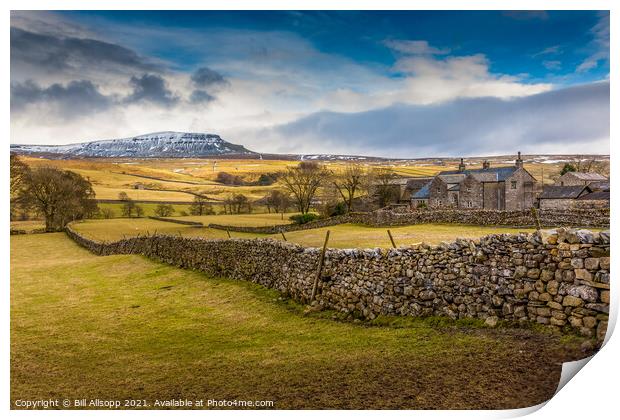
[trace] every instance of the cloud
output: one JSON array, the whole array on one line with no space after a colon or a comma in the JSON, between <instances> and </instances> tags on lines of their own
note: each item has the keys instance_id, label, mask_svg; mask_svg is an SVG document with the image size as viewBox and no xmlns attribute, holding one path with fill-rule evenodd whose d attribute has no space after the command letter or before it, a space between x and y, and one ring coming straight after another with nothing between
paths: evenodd
<instances>
[{"instance_id":1,"label":"cloud","mask_svg":"<svg viewBox=\"0 0 620 420\"><path fill-rule=\"evenodd\" d=\"M198 68L192 75L191 79L194 84L199 87L209 87L215 85L221 85L227 83L226 79L219 73L207 67Z\"/></svg>"},{"instance_id":2,"label":"cloud","mask_svg":"<svg viewBox=\"0 0 620 420\"><path fill-rule=\"evenodd\" d=\"M545 55L553 55L558 54L561 52L561 48L558 44L554 46L548 47L544 49L533 54L532 55L533 58Z\"/></svg>"},{"instance_id":3,"label":"cloud","mask_svg":"<svg viewBox=\"0 0 620 420\"><path fill-rule=\"evenodd\" d=\"M507 98L523 96L535 94L550 90L553 85L546 83L524 83L517 77L490 73L488 59L482 53L468 56L450 56L439 59L433 57L419 56L408 56L400 58L394 65L395 70L405 74L404 85L397 94L399 102L403 102L415 104L433 104L460 98L490 97Z\"/></svg>"},{"instance_id":4,"label":"cloud","mask_svg":"<svg viewBox=\"0 0 620 420\"><path fill-rule=\"evenodd\" d=\"M148 102L165 106L170 106L176 104L180 98L176 96L168 89L166 81L160 76L152 74L144 74L140 77L133 76L130 80L130 84L133 88L133 93L126 98L124 102L131 103Z\"/></svg>"},{"instance_id":5,"label":"cloud","mask_svg":"<svg viewBox=\"0 0 620 420\"><path fill-rule=\"evenodd\" d=\"M545 68L549 70L557 70L561 69L562 66L561 61L555 60L546 60L542 63Z\"/></svg>"},{"instance_id":6,"label":"cloud","mask_svg":"<svg viewBox=\"0 0 620 420\"><path fill-rule=\"evenodd\" d=\"M593 40L590 47L596 51L582 61L576 69L577 73L584 73L597 67L601 61L609 61L610 43L610 17L609 12L602 12L597 23L591 30L593 36Z\"/></svg>"},{"instance_id":7,"label":"cloud","mask_svg":"<svg viewBox=\"0 0 620 420\"><path fill-rule=\"evenodd\" d=\"M215 100L215 97L211 95L207 92L203 90L194 90L191 95L190 98L190 102L194 104L202 104L211 102Z\"/></svg>"},{"instance_id":8,"label":"cloud","mask_svg":"<svg viewBox=\"0 0 620 420\"><path fill-rule=\"evenodd\" d=\"M107 109L112 103L112 99L100 93L97 86L87 80L81 80L79 81L72 81L66 85L58 84L53 84L46 88L41 87L32 81L11 84L11 112L19 111L28 106L35 104L51 106L55 115L67 118L94 113Z\"/></svg>"},{"instance_id":9,"label":"cloud","mask_svg":"<svg viewBox=\"0 0 620 420\"><path fill-rule=\"evenodd\" d=\"M12 73L23 71L24 67L29 70L44 74L52 72L59 72L71 69L76 70L95 68L115 71L126 70L153 71L160 70L159 66L140 56L132 50L116 44L93 39L37 33L11 26L10 44Z\"/></svg>"},{"instance_id":10,"label":"cloud","mask_svg":"<svg viewBox=\"0 0 620 420\"><path fill-rule=\"evenodd\" d=\"M518 150L528 153L582 153L585 146L590 153L609 153L609 82L601 82L542 93L535 95L507 100L492 98L461 99L432 106L424 106L399 104L380 109L357 113L319 112L290 123L257 132L246 146L261 151L300 153L354 153L403 158L408 157L499 154L512 153ZM261 139L269 139L269 144L262 143Z\"/></svg>"},{"instance_id":11,"label":"cloud","mask_svg":"<svg viewBox=\"0 0 620 420\"><path fill-rule=\"evenodd\" d=\"M444 55L450 53L450 49L446 48L440 49L429 45L428 41L422 40L387 40L383 43L389 48L400 53L411 54L417 54Z\"/></svg>"}]
</instances>

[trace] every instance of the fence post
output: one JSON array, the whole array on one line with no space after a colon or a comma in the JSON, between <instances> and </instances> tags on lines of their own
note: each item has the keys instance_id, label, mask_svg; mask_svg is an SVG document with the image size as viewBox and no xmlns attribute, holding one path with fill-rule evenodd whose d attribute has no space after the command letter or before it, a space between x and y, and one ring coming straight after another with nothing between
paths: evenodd
<instances>
[{"instance_id":1,"label":"fence post","mask_svg":"<svg viewBox=\"0 0 620 420\"><path fill-rule=\"evenodd\" d=\"M284 233L284 231L285 230L281 229L280 230L281 235L285 242L286 240L287 242L287 239Z\"/></svg>"},{"instance_id":2,"label":"fence post","mask_svg":"<svg viewBox=\"0 0 620 420\"><path fill-rule=\"evenodd\" d=\"M531 210L532 215L535 221L537 231L540 231L541 229L541 224L538 211L535 207L532 207Z\"/></svg>"},{"instance_id":3,"label":"fence post","mask_svg":"<svg viewBox=\"0 0 620 420\"><path fill-rule=\"evenodd\" d=\"M229 240L231 237L231 235L229 230L228 229L226 230Z\"/></svg>"},{"instance_id":4,"label":"fence post","mask_svg":"<svg viewBox=\"0 0 620 420\"><path fill-rule=\"evenodd\" d=\"M323 247L320 255L319 262L316 275L313 286L310 301L311 303L315 298L319 280L320 279L324 261L325 257L326 250L329 238L330 232L331 231L327 230L325 239Z\"/></svg>"},{"instance_id":5,"label":"fence post","mask_svg":"<svg viewBox=\"0 0 620 420\"><path fill-rule=\"evenodd\" d=\"M392 244L393 249L394 248L397 248L391 232L388 228L387 232L389 237Z\"/></svg>"}]
</instances>

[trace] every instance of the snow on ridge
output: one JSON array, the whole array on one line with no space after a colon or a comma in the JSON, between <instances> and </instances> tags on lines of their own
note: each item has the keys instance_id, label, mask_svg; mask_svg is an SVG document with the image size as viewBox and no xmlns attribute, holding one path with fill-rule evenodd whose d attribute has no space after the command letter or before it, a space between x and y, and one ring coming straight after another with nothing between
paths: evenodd
<instances>
[{"instance_id":1,"label":"snow on ridge","mask_svg":"<svg viewBox=\"0 0 620 420\"><path fill-rule=\"evenodd\" d=\"M89 142L54 146L32 145L11 145L11 150L28 153L49 153L62 154L83 157L195 157L231 154L247 154L254 153L241 146L224 141L218 134L175 132L165 131L124 138L93 141Z\"/></svg>"}]
</instances>

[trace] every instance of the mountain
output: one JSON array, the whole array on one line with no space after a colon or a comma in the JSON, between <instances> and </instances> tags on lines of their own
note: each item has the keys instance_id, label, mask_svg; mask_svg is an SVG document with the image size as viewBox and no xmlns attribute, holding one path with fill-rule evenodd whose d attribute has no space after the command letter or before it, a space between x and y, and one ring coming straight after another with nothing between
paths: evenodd
<instances>
[{"instance_id":1,"label":"mountain","mask_svg":"<svg viewBox=\"0 0 620 420\"><path fill-rule=\"evenodd\" d=\"M224 140L219 136L214 134L178 132L158 132L133 137L62 145L10 145L11 152L22 154L50 155L70 157L148 158L167 158L200 157L235 155L259 155L242 146L230 143Z\"/></svg>"}]
</instances>

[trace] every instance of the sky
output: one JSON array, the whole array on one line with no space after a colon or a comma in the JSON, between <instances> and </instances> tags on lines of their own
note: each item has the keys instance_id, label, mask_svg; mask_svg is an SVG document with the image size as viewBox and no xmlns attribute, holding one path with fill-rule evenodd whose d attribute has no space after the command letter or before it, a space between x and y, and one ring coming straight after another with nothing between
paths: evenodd
<instances>
[{"instance_id":1,"label":"sky","mask_svg":"<svg viewBox=\"0 0 620 420\"><path fill-rule=\"evenodd\" d=\"M604 11L247 11L12 11L11 16L11 144L61 144L131 136L162 131L208 132L261 153L348 154L409 158L435 156L463 156L522 153L609 153L609 13Z\"/></svg>"}]
</instances>

